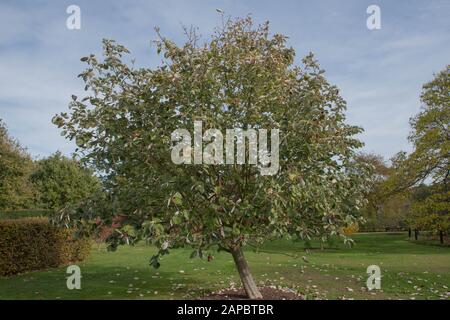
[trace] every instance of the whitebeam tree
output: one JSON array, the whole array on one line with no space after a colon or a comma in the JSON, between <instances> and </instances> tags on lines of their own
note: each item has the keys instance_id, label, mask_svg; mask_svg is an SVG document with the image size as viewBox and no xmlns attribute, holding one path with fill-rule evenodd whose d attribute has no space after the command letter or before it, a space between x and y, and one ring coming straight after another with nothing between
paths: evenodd
<instances>
[{"instance_id":1,"label":"whitebeam tree","mask_svg":"<svg viewBox=\"0 0 450 320\"><path fill-rule=\"evenodd\" d=\"M154 267L159 267L158 258L173 248L191 246L195 250L190 257L209 255L216 249L229 252L233 257L244 288L249 298L262 298L250 271L242 250L247 244L260 245L265 241L283 237L298 237L304 239L316 236L342 235L341 229L356 219L354 213L363 203L368 181L364 165L352 160L356 151L362 144L353 136L361 132L360 128L346 124L344 113L347 104L339 95L338 89L327 82L312 53L304 58L301 66L294 65L294 50L286 45L286 37L278 34L270 36L268 23L256 26L249 17L243 19L225 20L207 42L201 44L194 32L187 32L187 42L181 46L160 35L156 44L157 52L165 57L157 68L136 68L123 61L128 49L110 40L104 40L104 58L100 59L93 55L80 59L89 65L80 76L85 82L87 94L82 100L74 96L68 112L55 116L53 122L60 127L67 138L76 140L81 158L103 173L114 204L110 212L101 214L91 208L64 211L59 217L61 223L81 228L99 224L99 219L108 222L120 213L122 224L109 239L111 247L144 239L156 245L160 251L149 260ZM275 175L261 175L259 166L251 164L176 164L171 161L172 131L182 128L192 129L195 121L202 121L204 133L209 128L280 129L279 169Z\"/></svg>"}]
</instances>

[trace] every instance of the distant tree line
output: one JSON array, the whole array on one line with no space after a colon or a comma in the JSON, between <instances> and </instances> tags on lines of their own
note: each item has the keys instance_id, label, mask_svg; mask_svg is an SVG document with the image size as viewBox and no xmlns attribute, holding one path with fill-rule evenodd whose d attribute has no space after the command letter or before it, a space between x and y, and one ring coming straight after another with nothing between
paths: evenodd
<instances>
[{"instance_id":1,"label":"distant tree line","mask_svg":"<svg viewBox=\"0 0 450 320\"><path fill-rule=\"evenodd\" d=\"M93 171L85 167L78 161L64 156L59 151L43 159L34 160L16 140L9 136L6 126L0 118L0 211L24 209L45 209L54 210L79 201L101 190L100 179L94 175Z\"/></svg>"}]
</instances>

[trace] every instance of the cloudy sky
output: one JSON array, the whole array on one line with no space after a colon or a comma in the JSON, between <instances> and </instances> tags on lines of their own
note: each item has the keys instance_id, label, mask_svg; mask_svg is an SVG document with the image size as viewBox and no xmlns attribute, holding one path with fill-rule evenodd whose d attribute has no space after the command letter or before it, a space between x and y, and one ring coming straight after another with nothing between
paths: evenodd
<instances>
[{"instance_id":1,"label":"cloudy sky","mask_svg":"<svg viewBox=\"0 0 450 320\"><path fill-rule=\"evenodd\" d=\"M182 24L199 26L200 32L206 37L220 21L217 8L232 16L245 16L250 13L257 22L270 21L272 32L289 35L289 44L297 50L297 62L310 51L315 53L330 82L337 85L348 104L348 122L362 126L366 132L360 137L366 143L365 150L383 155L387 159L400 150L410 150L407 140L409 130L408 119L420 109L419 97L422 84L431 80L433 75L450 63L450 0L399 1L350 0L342 1L283 1L240 0L220 1L207 0L177 1L128 1L122 0L100 1L50 1L0 0L0 118L6 122L11 135L18 139L35 158L45 156L57 150L70 154L74 149L74 144L65 140L50 120L54 114L65 111L71 94L81 95L83 87L82 81L76 77L85 67L78 59L88 54L101 52L101 38L114 39L129 48L140 66L154 66L160 61L150 43L155 37L154 27L159 26L162 33L180 44L183 40ZM369 30L366 26L367 6L377 4L381 10L381 30ZM70 30L66 28L67 7L74 4L81 8L81 30Z\"/></svg>"}]
</instances>

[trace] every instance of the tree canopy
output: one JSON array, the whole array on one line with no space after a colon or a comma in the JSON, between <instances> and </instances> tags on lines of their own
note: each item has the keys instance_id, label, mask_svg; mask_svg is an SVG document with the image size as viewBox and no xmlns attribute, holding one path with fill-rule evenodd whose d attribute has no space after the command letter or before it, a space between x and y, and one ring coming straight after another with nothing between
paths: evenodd
<instances>
[{"instance_id":1,"label":"tree canopy","mask_svg":"<svg viewBox=\"0 0 450 320\"><path fill-rule=\"evenodd\" d=\"M433 80L425 84L421 96L422 108L418 114L410 119L411 131L409 139L413 146L413 152L408 155L404 152L400 152L394 159L394 164L398 169L396 184L401 187L408 187L419 184L425 181L433 184L437 183L447 185L450 171L450 133L449 129L450 119L450 65L435 76Z\"/></svg>"},{"instance_id":2,"label":"tree canopy","mask_svg":"<svg viewBox=\"0 0 450 320\"><path fill-rule=\"evenodd\" d=\"M370 191L367 196L367 203L360 212L364 219L364 229L372 231L383 230L391 228L397 229L405 225L406 221L406 214L409 209L410 202L408 194L400 193L392 193L390 181L391 177L395 174L395 169L384 160L382 156L370 153L361 153L354 160L366 163L372 167L371 176Z\"/></svg>"},{"instance_id":3,"label":"tree canopy","mask_svg":"<svg viewBox=\"0 0 450 320\"><path fill-rule=\"evenodd\" d=\"M82 167L78 161L63 156L60 152L56 153L46 158L36 161L35 168L31 174L30 179L36 191L36 204L40 207L46 209L60 209L71 204L77 203L98 193L101 189L100 179L93 175L92 170Z\"/></svg>"},{"instance_id":4,"label":"tree canopy","mask_svg":"<svg viewBox=\"0 0 450 320\"><path fill-rule=\"evenodd\" d=\"M255 26L251 18L225 20L209 39L202 43L193 30L186 30L187 42L181 46L160 35L155 45L163 60L157 68L137 68L127 62L128 49L110 40L103 40L103 59L92 55L81 58L89 67L79 76L85 81L86 97L73 97L69 113L62 113L54 117L53 122L60 127L67 138L76 140L81 158L103 173L109 190L117 201L116 209L107 216L101 216L91 211L68 211L60 217L65 224L79 225L80 221L110 220L112 215L127 215L127 219L110 239L112 247L144 239L156 244L161 249L151 260L152 266L159 267L158 257L172 248L189 245L194 248L193 256L200 256L214 248L227 251L233 255L245 289L251 299L260 297L241 250L247 244L259 245L266 240L289 236L307 239L313 236L343 235L342 228L355 220L354 211L364 204L364 195L368 187L367 165L352 160L362 143L354 137L363 129L345 123L346 103L340 95L338 88L328 83L312 53L306 56L300 65L295 65L295 51L286 44L287 37L279 34L270 35L268 23ZM171 161L172 132L177 129L192 130L195 121L202 121L204 130L234 128L280 130L279 171L273 175L260 175L260 165L242 164L176 164Z\"/></svg>"},{"instance_id":5,"label":"tree canopy","mask_svg":"<svg viewBox=\"0 0 450 320\"><path fill-rule=\"evenodd\" d=\"M449 200L450 196L449 184L450 164L450 64L445 69L438 73L433 80L424 85L421 96L422 107L420 112L410 120L411 130L409 139L413 145L413 150L409 155L402 151L394 157L393 162L395 173L390 180L390 188L396 192L410 191L424 183L429 185L426 193L421 192L422 196L417 196L418 192L424 188L424 186L413 192L413 199L412 214L410 218L410 223L414 228L430 230L441 234L441 243L444 233L448 233L450 226Z\"/></svg>"},{"instance_id":6,"label":"tree canopy","mask_svg":"<svg viewBox=\"0 0 450 320\"><path fill-rule=\"evenodd\" d=\"M0 118L0 210L21 209L30 205L33 194L32 187L28 179L29 175L33 168L32 160L24 148L21 147L19 143L9 136L8 132L5 125Z\"/></svg>"}]
</instances>

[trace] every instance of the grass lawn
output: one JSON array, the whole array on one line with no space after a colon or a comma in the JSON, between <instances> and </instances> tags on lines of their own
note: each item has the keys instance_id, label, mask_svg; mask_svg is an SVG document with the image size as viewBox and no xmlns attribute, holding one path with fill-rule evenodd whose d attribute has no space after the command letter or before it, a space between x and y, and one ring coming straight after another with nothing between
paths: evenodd
<instances>
[{"instance_id":1,"label":"grass lawn","mask_svg":"<svg viewBox=\"0 0 450 320\"><path fill-rule=\"evenodd\" d=\"M323 251L314 247L305 253L303 243L282 240L270 243L258 253L248 250L246 254L253 273L258 283L294 288L304 294L307 299L321 298L330 299L352 298L357 299L450 299L450 247L446 247L409 241L406 233L376 233L354 235L356 246L350 249L341 244ZM80 264L82 275L82 290L67 290L65 267L44 271L34 272L7 278L0 278L0 299L192 299L216 289L239 285L239 279L230 255L226 253L216 253L213 261L188 258L192 250L186 249L172 250L170 254L163 257L160 268L156 271L148 265L148 260L155 251L154 247L142 244L134 247L120 247L117 252L107 252L104 245L94 244L90 259ZM382 276L381 289L369 292L364 290L367 277L366 272L367 266L377 264L381 269Z\"/></svg>"}]
</instances>

